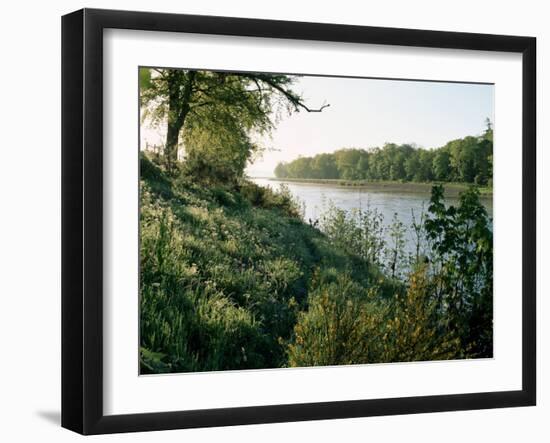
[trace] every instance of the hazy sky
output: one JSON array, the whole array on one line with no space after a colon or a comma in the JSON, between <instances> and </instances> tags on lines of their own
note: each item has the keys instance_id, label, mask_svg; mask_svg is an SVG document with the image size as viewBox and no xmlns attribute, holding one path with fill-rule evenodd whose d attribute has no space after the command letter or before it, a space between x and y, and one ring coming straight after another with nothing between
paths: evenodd
<instances>
[{"instance_id":1,"label":"hazy sky","mask_svg":"<svg viewBox=\"0 0 550 443\"><path fill-rule=\"evenodd\" d=\"M309 107L318 107L326 101L331 106L320 113L299 112L284 118L273 132L271 140L264 138L264 144L278 150L264 153L263 157L247 168L247 173L252 176L263 175L270 176L278 162L291 160L301 156L311 156L321 152L330 152L343 147L367 148L382 145L386 142L403 143L413 143L426 148L438 147L453 139L481 133L484 129L487 116L493 121L493 85L483 85L385 80L314 77L301 77L296 85L297 90L301 90Z\"/></svg>"},{"instance_id":2,"label":"hazy sky","mask_svg":"<svg viewBox=\"0 0 550 443\"><path fill-rule=\"evenodd\" d=\"M368 148L382 145L386 142L403 143L413 143L426 148L438 147L453 139L480 134L484 129L487 116L494 122L493 107L494 86L489 85L362 79L319 77L300 77L294 86L295 90L302 93L309 107L316 108L325 103L331 104L320 113L301 112L283 116L270 138L261 139L263 145L271 149L246 169L250 176L271 176L278 161L289 161L301 156L310 156L323 152L330 152L345 147ZM153 136L145 129L142 133L142 143Z\"/></svg>"}]
</instances>

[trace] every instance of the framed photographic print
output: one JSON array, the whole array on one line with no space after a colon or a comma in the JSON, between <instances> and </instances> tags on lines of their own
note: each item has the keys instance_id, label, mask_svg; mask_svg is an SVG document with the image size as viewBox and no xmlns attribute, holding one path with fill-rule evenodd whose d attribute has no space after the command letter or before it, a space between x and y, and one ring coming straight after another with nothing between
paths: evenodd
<instances>
[{"instance_id":1,"label":"framed photographic print","mask_svg":"<svg viewBox=\"0 0 550 443\"><path fill-rule=\"evenodd\" d=\"M62 17L62 256L62 426L84 434L92 434L522 406L536 404L536 281L535 78L536 43L535 38L231 18L84 9Z\"/></svg>"}]
</instances>

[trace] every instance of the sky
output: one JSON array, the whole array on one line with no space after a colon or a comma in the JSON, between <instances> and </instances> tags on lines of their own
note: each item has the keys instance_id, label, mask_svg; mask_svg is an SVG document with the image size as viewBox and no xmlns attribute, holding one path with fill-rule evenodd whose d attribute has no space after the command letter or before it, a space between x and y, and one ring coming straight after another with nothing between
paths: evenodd
<instances>
[{"instance_id":1,"label":"sky","mask_svg":"<svg viewBox=\"0 0 550 443\"><path fill-rule=\"evenodd\" d=\"M475 84L325 77L304 76L299 78L293 86L294 90L301 93L308 107L317 108L326 103L331 104L321 112L309 113L304 110L289 116L285 113L269 137L263 137L258 140L266 149L261 157L247 167L246 173L253 177L271 177L278 162L294 160L300 156L312 156L319 153L328 153L345 147L370 148L382 145L387 142L396 143L414 143L418 146L430 149L439 147L451 140L469 135L478 135L484 131L486 117L494 123L494 86ZM154 144L159 135L145 128L142 132L142 144L149 140Z\"/></svg>"}]
</instances>

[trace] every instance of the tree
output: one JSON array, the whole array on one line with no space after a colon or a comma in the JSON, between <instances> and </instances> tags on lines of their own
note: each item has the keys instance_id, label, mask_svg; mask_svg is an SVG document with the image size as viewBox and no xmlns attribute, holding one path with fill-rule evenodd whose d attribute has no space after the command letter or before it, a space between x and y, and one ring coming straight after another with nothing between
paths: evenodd
<instances>
[{"instance_id":1,"label":"tree","mask_svg":"<svg viewBox=\"0 0 550 443\"><path fill-rule=\"evenodd\" d=\"M487 121L487 130L480 136L469 136L451 141L441 148L429 149L418 148L414 145L386 143L383 147L376 147L369 150L350 148L339 149L331 154L317 154L316 156L298 159L285 164L286 177L295 178L308 178L329 179L338 178L348 180L403 180L417 182L429 182L435 180L443 182L458 181L480 185L491 185L493 153L493 131L490 121ZM283 177L280 167L277 177Z\"/></svg>"},{"instance_id":2,"label":"tree","mask_svg":"<svg viewBox=\"0 0 550 443\"><path fill-rule=\"evenodd\" d=\"M433 186L428 217L425 222L427 236L431 243L431 261L434 288L432 293L437 301L440 312L448 317L448 329L459 337L463 348L469 355L477 357L492 357L493 331L492 317L493 271L493 240L491 222L486 210L479 200L479 191L474 186L461 194L458 206L446 206L443 197L443 186Z\"/></svg>"},{"instance_id":3,"label":"tree","mask_svg":"<svg viewBox=\"0 0 550 443\"><path fill-rule=\"evenodd\" d=\"M456 171L458 180L462 182L473 183L476 175L475 164L475 157L478 146L476 137L469 136L462 139L456 140L449 143L451 158L451 165Z\"/></svg>"},{"instance_id":4,"label":"tree","mask_svg":"<svg viewBox=\"0 0 550 443\"><path fill-rule=\"evenodd\" d=\"M258 151L259 147L252 142L248 136L242 129L231 125L227 127L221 126L218 131L209 131L201 126L190 128L184 134L186 153L184 167L186 171L194 174L194 176L224 182L230 182L241 175L251 154Z\"/></svg>"},{"instance_id":5,"label":"tree","mask_svg":"<svg viewBox=\"0 0 550 443\"><path fill-rule=\"evenodd\" d=\"M488 117L485 119L486 129L484 133L484 137L488 139L492 142L493 140L493 125L490 119Z\"/></svg>"},{"instance_id":6,"label":"tree","mask_svg":"<svg viewBox=\"0 0 550 443\"><path fill-rule=\"evenodd\" d=\"M337 179L339 175L334 156L333 154L318 154L313 158L311 163L313 178L333 179Z\"/></svg>"},{"instance_id":7,"label":"tree","mask_svg":"<svg viewBox=\"0 0 550 443\"><path fill-rule=\"evenodd\" d=\"M362 150L360 154L359 160L357 166L359 173L361 179L367 179L368 177L369 165L369 153L366 151Z\"/></svg>"},{"instance_id":8,"label":"tree","mask_svg":"<svg viewBox=\"0 0 550 443\"><path fill-rule=\"evenodd\" d=\"M416 181L418 178L418 173L421 167L419 154L417 152L413 152L405 161L404 168L405 166L406 179L410 181Z\"/></svg>"},{"instance_id":9,"label":"tree","mask_svg":"<svg viewBox=\"0 0 550 443\"><path fill-rule=\"evenodd\" d=\"M452 180L451 175L450 154L446 148L441 148L436 151L433 159L433 163L432 167L434 176L436 180L443 181L448 181Z\"/></svg>"},{"instance_id":10,"label":"tree","mask_svg":"<svg viewBox=\"0 0 550 443\"><path fill-rule=\"evenodd\" d=\"M357 149L342 149L335 152L334 155L335 160L338 170L340 178L347 180L355 180L360 178L360 174L359 172L358 165L361 155L361 151Z\"/></svg>"},{"instance_id":11,"label":"tree","mask_svg":"<svg viewBox=\"0 0 550 443\"><path fill-rule=\"evenodd\" d=\"M419 149L419 156L420 164L419 169L416 175L416 181L431 181L434 179L433 174L433 161L435 153L433 150Z\"/></svg>"},{"instance_id":12,"label":"tree","mask_svg":"<svg viewBox=\"0 0 550 443\"><path fill-rule=\"evenodd\" d=\"M312 178L312 169L311 165L312 159L311 157L300 157L293 161L290 165L290 173L291 177Z\"/></svg>"},{"instance_id":13,"label":"tree","mask_svg":"<svg viewBox=\"0 0 550 443\"><path fill-rule=\"evenodd\" d=\"M288 177L288 173L287 164L283 162L279 162L275 168L274 173L277 178L286 178Z\"/></svg>"},{"instance_id":14,"label":"tree","mask_svg":"<svg viewBox=\"0 0 550 443\"><path fill-rule=\"evenodd\" d=\"M477 154L475 160L475 168L476 170L475 183L484 185L489 184L489 180L493 181L491 179L493 172L492 173L493 153L493 131L491 122L487 117L486 122L486 130L480 138L479 136Z\"/></svg>"},{"instance_id":15,"label":"tree","mask_svg":"<svg viewBox=\"0 0 550 443\"><path fill-rule=\"evenodd\" d=\"M246 73L235 73L174 69L142 68L140 75L141 104L155 123L166 122L167 128L164 155L167 166L171 169L177 160L178 148L184 129L190 127L193 132L198 131L202 134L210 131L210 136L219 131L225 132L234 131L232 136L242 148L248 149L252 146L248 139L251 132L264 133L272 129L278 113L281 107L290 113L302 110L309 112L319 112L330 105L326 104L317 109L312 109L307 106L301 96L291 89L296 77L278 74ZM251 156L249 151L245 156Z\"/></svg>"}]
</instances>

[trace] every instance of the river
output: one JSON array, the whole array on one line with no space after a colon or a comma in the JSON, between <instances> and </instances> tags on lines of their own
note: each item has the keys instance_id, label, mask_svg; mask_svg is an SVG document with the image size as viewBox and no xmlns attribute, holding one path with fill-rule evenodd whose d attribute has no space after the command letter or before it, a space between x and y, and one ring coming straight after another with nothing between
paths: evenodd
<instances>
[{"instance_id":1,"label":"river","mask_svg":"<svg viewBox=\"0 0 550 443\"><path fill-rule=\"evenodd\" d=\"M405 249L411 251L413 247L413 235L410 227L413 221L413 211L417 221L422 211L427 212L430 197L429 193L424 193L373 191L358 187L350 187L325 184L290 182L275 180L271 180L267 178L251 178L255 183L262 186L268 186L276 190L284 183L290 191L305 207L305 214L304 218L306 222L313 222L319 218L330 202L339 208L349 211L356 208L369 208L378 210L383 216L385 225L390 226L395 213L407 229ZM482 203L486 208L490 217L492 217L493 201L490 197L481 199ZM445 198L446 204L457 204L458 198Z\"/></svg>"}]
</instances>

